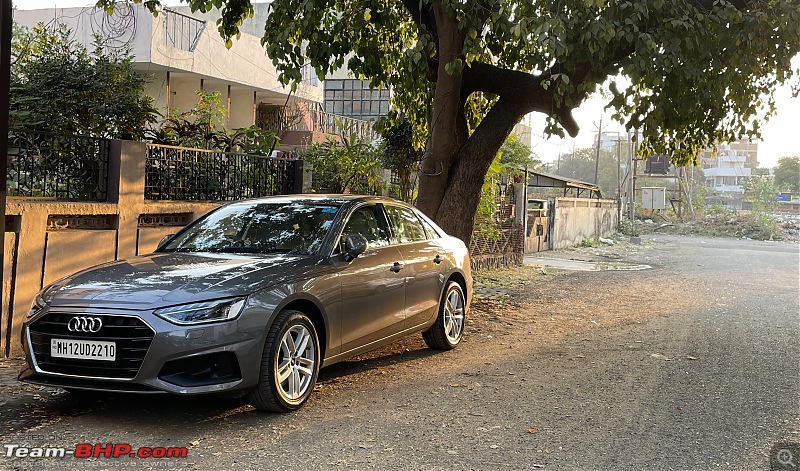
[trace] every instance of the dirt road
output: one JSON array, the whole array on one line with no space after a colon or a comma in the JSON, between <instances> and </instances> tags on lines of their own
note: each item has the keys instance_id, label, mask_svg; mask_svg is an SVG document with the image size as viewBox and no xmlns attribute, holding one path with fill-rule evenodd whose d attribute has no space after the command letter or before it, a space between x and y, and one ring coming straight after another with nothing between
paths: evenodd
<instances>
[{"instance_id":1,"label":"dirt road","mask_svg":"<svg viewBox=\"0 0 800 471\"><path fill-rule=\"evenodd\" d=\"M601 261L606 270L566 272L531 267L484 278L463 345L451 353L427 351L419 338L409 339L361 359L323 369L316 392L305 408L288 416L257 413L241 401L216 398L136 397L115 395L79 401L65 393L15 384L8 367L0 369L0 445L74 448L77 443L125 443L137 447L188 447L186 459L41 459L0 457L0 469L117 469L125 467L160 469L527 469L578 470L627 469L769 469L776 442L800 443L800 317L798 304L800 259L798 244L659 236L641 245L553 253L560 257ZM652 268L634 271L623 268L645 264Z\"/></svg>"}]
</instances>

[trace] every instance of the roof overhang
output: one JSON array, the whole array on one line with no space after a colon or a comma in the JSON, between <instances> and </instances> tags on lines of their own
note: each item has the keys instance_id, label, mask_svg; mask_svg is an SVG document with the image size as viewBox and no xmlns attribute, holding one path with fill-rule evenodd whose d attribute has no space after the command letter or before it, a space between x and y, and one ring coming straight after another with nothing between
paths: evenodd
<instances>
[{"instance_id":1,"label":"roof overhang","mask_svg":"<svg viewBox=\"0 0 800 471\"><path fill-rule=\"evenodd\" d=\"M579 197L584 197L601 199L601 194L600 187L594 184L566 178L562 176L527 170L527 182L529 188L563 188L566 196L570 192Z\"/></svg>"}]
</instances>

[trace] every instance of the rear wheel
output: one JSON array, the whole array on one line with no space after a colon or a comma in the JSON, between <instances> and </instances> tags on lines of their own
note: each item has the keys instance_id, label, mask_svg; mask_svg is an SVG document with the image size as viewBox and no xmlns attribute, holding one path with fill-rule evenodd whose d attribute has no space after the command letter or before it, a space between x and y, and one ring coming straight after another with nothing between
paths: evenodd
<instances>
[{"instance_id":1,"label":"rear wheel","mask_svg":"<svg viewBox=\"0 0 800 471\"><path fill-rule=\"evenodd\" d=\"M280 312L271 327L266 340L262 357L260 379L257 385L248 395L248 400L256 409L275 412L286 412L298 409L308 398L313 390L317 377L320 361L319 341L314 325L306 315L297 310L285 310Z\"/></svg>"},{"instance_id":2,"label":"rear wheel","mask_svg":"<svg viewBox=\"0 0 800 471\"><path fill-rule=\"evenodd\" d=\"M431 348L445 350L453 349L457 346L463 335L465 316L465 297L462 288L458 283L450 281L447 285L440 303L438 316L436 321L432 327L422 333L425 343Z\"/></svg>"}]
</instances>

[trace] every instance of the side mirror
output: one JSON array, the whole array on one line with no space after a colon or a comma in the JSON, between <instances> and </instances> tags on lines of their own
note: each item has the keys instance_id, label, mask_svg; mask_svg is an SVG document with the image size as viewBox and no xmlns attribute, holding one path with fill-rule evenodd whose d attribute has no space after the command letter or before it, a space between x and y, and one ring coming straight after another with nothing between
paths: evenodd
<instances>
[{"instance_id":1,"label":"side mirror","mask_svg":"<svg viewBox=\"0 0 800 471\"><path fill-rule=\"evenodd\" d=\"M348 261L356 258L360 255L366 250L368 242L364 236L360 234L352 234L348 235L345 241L345 249Z\"/></svg>"},{"instance_id":2,"label":"side mirror","mask_svg":"<svg viewBox=\"0 0 800 471\"><path fill-rule=\"evenodd\" d=\"M156 250L156 251L159 250L166 245L169 241L175 234L169 234L165 236L164 236L158 244Z\"/></svg>"}]
</instances>

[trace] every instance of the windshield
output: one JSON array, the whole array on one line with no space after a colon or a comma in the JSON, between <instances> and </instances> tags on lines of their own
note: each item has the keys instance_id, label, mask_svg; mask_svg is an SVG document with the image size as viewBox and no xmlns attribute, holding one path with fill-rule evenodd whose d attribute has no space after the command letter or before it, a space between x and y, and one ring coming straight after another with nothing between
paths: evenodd
<instances>
[{"instance_id":1,"label":"windshield","mask_svg":"<svg viewBox=\"0 0 800 471\"><path fill-rule=\"evenodd\" d=\"M202 220L194 224L163 248L161 252L208 252L312 254L318 251L339 209L337 205L299 201L288 203L244 203L228 205L214 212Z\"/></svg>"}]
</instances>

